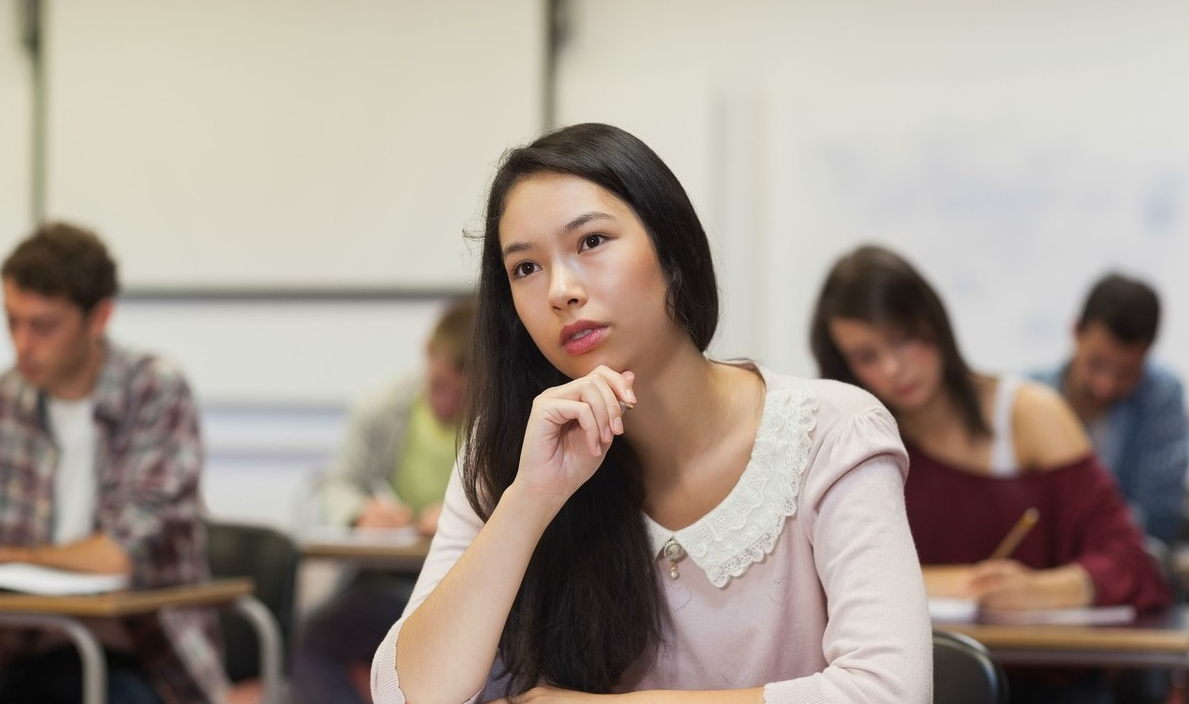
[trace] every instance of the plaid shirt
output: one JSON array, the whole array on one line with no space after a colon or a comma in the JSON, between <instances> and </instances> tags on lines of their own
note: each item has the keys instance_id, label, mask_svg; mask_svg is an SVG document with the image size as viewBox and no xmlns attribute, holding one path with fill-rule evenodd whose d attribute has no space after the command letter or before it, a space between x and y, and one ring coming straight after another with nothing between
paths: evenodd
<instances>
[{"instance_id":1,"label":"plaid shirt","mask_svg":"<svg viewBox=\"0 0 1189 704\"><path fill-rule=\"evenodd\" d=\"M199 482L203 460L197 409L182 373L158 358L136 354L109 343L92 395L97 433L96 462L97 491L95 529L116 541L131 557L133 588L147 588L199 581L208 578L204 524L200 512ZM26 382L14 369L0 376L0 544L32 547L52 542L54 479L59 453L47 422L45 394ZM146 673L166 701L187 704L222 702L228 685L220 659L216 615L208 609L169 609L123 621Z\"/></svg>"}]
</instances>

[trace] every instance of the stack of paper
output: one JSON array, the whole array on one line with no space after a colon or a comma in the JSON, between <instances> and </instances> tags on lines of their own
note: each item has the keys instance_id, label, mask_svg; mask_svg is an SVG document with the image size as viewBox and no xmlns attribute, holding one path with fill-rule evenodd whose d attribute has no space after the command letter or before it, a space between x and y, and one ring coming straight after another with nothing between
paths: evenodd
<instances>
[{"instance_id":1,"label":"stack of paper","mask_svg":"<svg viewBox=\"0 0 1189 704\"><path fill-rule=\"evenodd\" d=\"M1135 620L1136 614L1134 607L1127 605L1121 606L1019 610L1005 610L983 609L980 613L980 621L990 624L1015 625L1104 625L1129 623Z\"/></svg>"},{"instance_id":2,"label":"stack of paper","mask_svg":"<svg viewBox=\"0 0 1189 704\"><path fill-rule=\"evenodd\" d=\"M972 599L929 597L928 602L929 612L932 621L940 623L970 623L976 621L978 614L978 606L976 601Z\"/></svg>"},{"instance_id":3,"label":"stack of paper","mask_svg":"<svg viewBox=\"0 0 1189 704\"><path fill-rule=\"evenodd\" d=\"M1131 623L1136 617L1135 609L1128 605L1100 607L1013 610L980 609L976 601L972 599L930 597L928 603L931 620L936 623L978 623L1002 625L1105 625Z\"/></svg>"},{"instance_id":4,"label":"stack of paper","mask_svg":"<svg viewBox=\"0 0 1189 704\"><path fill-rule=\"evenodd\" d=\"M36 594L51 595L69 595L102 593L120 590L128 587L128 577L124 575L85 573L61 570L25 563L0 563L0 589Z\"/></svg>"}]
</instances>

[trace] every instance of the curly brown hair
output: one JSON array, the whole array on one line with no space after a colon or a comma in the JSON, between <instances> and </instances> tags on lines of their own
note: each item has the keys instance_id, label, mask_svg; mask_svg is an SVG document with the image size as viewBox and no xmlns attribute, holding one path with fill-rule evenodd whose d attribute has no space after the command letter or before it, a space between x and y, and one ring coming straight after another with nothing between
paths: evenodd
<instances>
[{"instance_id":1,"label":"curly brown hair","mask_svg":"<svg viewBox=\"0 0 1189 704\"><path fill-rule=\"evenodd\" d=\"M0 277L15 284L21 289L48 297L65 297L88 315L100 301L114 297L119 291L117 265L98 236L89 230L64 222L49 222L41 225L15 248L0 268Z\"/></svg>"}]
</instances>

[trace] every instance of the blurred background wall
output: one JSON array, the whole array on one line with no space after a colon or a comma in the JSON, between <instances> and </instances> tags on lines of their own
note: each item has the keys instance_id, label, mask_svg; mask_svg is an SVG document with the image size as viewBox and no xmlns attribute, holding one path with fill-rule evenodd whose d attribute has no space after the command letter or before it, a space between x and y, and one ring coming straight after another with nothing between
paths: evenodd
<instances>
[{"instance_id":1,"label":"blurred background wall","mask_svg":"<svg viewBox=\"0 0 1189 704\"><path fill-rule=\"evenodd\" d=\"M472 285L475 247L462 234L477 231L485 186L504 147L525 142L548 126L598 119L626 127L654 147L684 182L713 239L726 310L713 353L750 356L792 373L815 374L805 339L812 299L830 261L860 241L881 241L905 252L942 291L969 359L988 372L1054 363L1066 352L1072 319L1089 283L1111 266L1148 278L1163 295L1166 313L1156 353L1184 375L1189 369L1189 126L1187 4L1173 0L1106 1L774 0L334 0L42 0L0 0L0 246L8 250L41 217L71 219L99 230L119 255L127 291L113 327L116 338L170 354L186 368L203 404L211 453L208 498L215 512L297 521L303 480L335 451L346 405L391 376L419 365L423 339L444 299Z\"/></svg>"}]
</instances>

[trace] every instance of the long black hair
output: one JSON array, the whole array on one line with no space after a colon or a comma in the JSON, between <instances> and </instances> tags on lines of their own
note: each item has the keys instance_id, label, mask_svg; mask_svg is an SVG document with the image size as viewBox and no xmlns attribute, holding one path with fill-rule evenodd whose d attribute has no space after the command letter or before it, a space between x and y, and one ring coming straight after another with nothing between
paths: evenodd
<instances>
[{"instance_id":1,"label":"long black hair","mask_svg":"<svg viewBox=\"0 0 1189 704\"><path fill-rule=\"evenodd\" d=\"M866 244L841 257L829 272L818 297L810 333L811 347L822 377L859 384L843 355L829 334L829 321L838 318L846 318L898 329L907 334L935 345L941 353L943 366L942 381L945 390L957 404L968 432L975 436L991 436L990 427L983 414L971 371L961 354L942 300L920 273L901 256L885 248Z\"/></svg>"},{"instance_id":2,"label":"long black hair","mask_svg":"<svg viewBox=\"0 0 1189 704\"><path fill-rule=\"evenodd\" d=\"M686 193L664 162L640 140L618 128L601 124L579 124L554 131L525 146L507 152L494 178L488 198L481 259L466 450L461 463L470 505L485 519L516 476L524 433L533 400L543 390L569 381L541 354L517 315L501 253L499 227L509 191L524 178L543 173L569 174L596 184L629 206L645 226L667 281L667 305L671 318L686 330L699 349L705 351L717 327L719 303L708 238ZM654 655L659 633L659 614L652 556L643 519L643 484L638 457L621 436L611 446L599 470L570 499L540 537L501 637L501 658L512 679L512 693L521 693L539 682L591 693L606 693L630 675L629 667Z\"/></svg>"}]
</instances>

